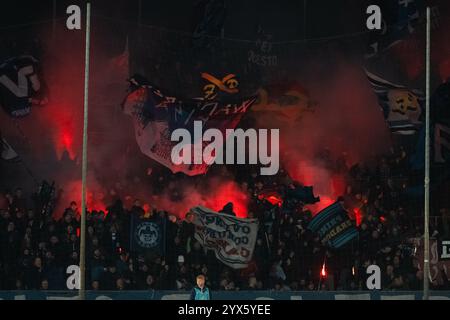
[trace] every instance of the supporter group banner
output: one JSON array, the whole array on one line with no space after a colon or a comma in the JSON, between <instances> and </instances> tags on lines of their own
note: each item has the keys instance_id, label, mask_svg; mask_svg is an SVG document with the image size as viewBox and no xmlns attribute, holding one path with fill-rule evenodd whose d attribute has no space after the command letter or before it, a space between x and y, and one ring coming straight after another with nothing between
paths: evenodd
<instances>
[{"instance_id":1,"label":"supporter group banner","mask_svg":"<svg viewBox=\"0 0 450 320\"><path fill-rule=\"evenodd\" d=\"M194 218L193 222L195 226L195 239L200 242L204 248L214 250L216 257L225 264L235 269L246 268L252 257L256 240L258 228L258 223L257 219L247 219L239 218L226 214L218 213L202 206L198 206L191 209Z\"/></svg>"},{"instance_id":2,"label":"supporter group banner","mask_svg":"<svg viewBox=\"0 0 450 320\"><path fill-rule=\"evenodd\" d=\"M171 141L171 132L178 128L187 128L196 139L193 133L193 122L200 119L203 124L203 132L212 127L218 129L224 134L227 129L234 129L252 104L256 101L256 97L235 100L225 103L220 101L207 99L203 97L184 100L169 96L154 86L149 84L143 79L138 80L134 78L131 91L125 99L122 105L124 113L133 117L136 139L141 152L170 169L173 173L182 172L190 176L205 174L209 167L208 163L194 164L183 164L177 165L172 162L171 155L172 149L176 142ZM201 137L197 137L199 141L192 141L194 145L198 143L203 144Z\"/></svg>"},{"instance_id":3,"label":"supporter group banner","mask_svg":"<svg viewBox=\"0 0 450 320\"><path fill-rule=\"evenodd\" d=\"M358 232L353 221L349 219L347 212L339 202L335 202L335 203L327 207L315 215L308 226L308 229L319 235L320 239L323 244L336 249L341 247L351 240L358 236Z\"/></svg>"}]
</instances>

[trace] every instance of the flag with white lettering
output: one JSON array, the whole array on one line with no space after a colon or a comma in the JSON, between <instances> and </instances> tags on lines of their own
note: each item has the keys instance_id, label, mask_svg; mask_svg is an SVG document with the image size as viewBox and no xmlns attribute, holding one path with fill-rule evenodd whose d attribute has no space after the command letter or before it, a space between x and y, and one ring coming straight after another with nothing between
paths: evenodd
<instances>
[{"instance_id":1,"label":"flag with white lettering","mask_svg":"<svg viewBox=\"0 0 450 320\"><path fill-rule=\"evenodd\" d=\"M192 222L195 226L195 238L203 247L214 251L217 258L225 264L235 269L246 268L252 257L256 241L258 229L258 219L250 219L238 218L234 216L217 212L201 206L196 206L189 211L193 214L193 220Z\"/></svg>"},{"instance_id":2,"label":"flag with white lettering","mask_svg":"<svg viewBox=\"0 0 450 320\"><path fill-rule=\"evenodd\" d=\"M37 60L31 56L27 56L23 55L9 59L0 64L0 104L7 114L16 118L25 116L29 114L33 105L45 105L47 101L43 84L38 74Z\"/></svg>"},{"instance_id":3,"label":"flag with white lettering","mask_svg":"<svg viewBox=\"0 0 450 320\"><path fill-rule=\"evenodd\" d=\"M203 149L204 143L201 137L195 137L193 127L194 121L202 121L202 130L205 131L209 128L215 128L221 131L224 136L226 129L234 129L244 115L255 101L256 97L224 103L219 101L202 98L183 100L163 94L157 87L150 84L141 76L135 76L130 80L132 84L131 91L126 97L122 105L124 113L132 116L134 122L136 139L142 153L146 155L167 167L174 173L181 172L191 176L206 173L210 165L202 159L202 163L196 165L193 159L190 164L173 164L171 157L172 148L178 143L170 140L173 129L184 128L190 131L192 145L201 144ZM218 155L212 155L213 159Z\"/></svg>"},{"instance_id":4,"label":"flag with white lettering","mask_svg":"<svg viewBox=\"0 0 450 320\"><path fill-rule=\"evenodd\" d=\"M132 214L131 219L130 251L134 252L147 253L155 253L160 255L164 254L165 246L165 220L160 218L154 219L142 219Z\"/></svg>"}]
</instances>

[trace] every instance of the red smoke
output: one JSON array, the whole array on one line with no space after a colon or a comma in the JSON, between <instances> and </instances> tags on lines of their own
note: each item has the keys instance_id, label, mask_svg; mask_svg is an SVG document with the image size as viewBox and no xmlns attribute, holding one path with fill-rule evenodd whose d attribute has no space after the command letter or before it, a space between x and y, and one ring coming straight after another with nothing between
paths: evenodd
<instances>
[{"instance_id":1,"label":"red smoke","mask_svg":"<svg viewBox=\"0 0 450 320\"><path fill-rule=\"evenodd\" d=\"M64 184L64 189L62 193L56 208L55 207L54 214L56 218L60 217L64 211L65 208L69 207L71 201L75 201L77 204L80 211L81 209L81 189L82 187L81 180L76 180ZM86 202L87 210L90 211L94 210L99 211L103 211L106 213L105 193L99 185L90 181L88 185L86 196Z\"/></svg>"},{"instance_id":2,"label":"red smoke","mask_svg":"<svg viewBox=\"0 0 450 320\"><path fill-rule=\"evenodd\" d=\"M180 218L184 218L185 214L193 207L200 205L204 206L216 211L220 211L228 202L232 202L237 217L246 218L248 211L247 212L248 198L247 193L243 190L233 181L222 181L217 178L213 178L209 181L205 177L205 182L201 189L187 185L179 189L183 189L184 198L180 201L175 201L170 199L169 195L159 196L153 196L150 204L154 204L159 210L166 210L170 213L177 215Z\"/></svg>"}]
</instances>

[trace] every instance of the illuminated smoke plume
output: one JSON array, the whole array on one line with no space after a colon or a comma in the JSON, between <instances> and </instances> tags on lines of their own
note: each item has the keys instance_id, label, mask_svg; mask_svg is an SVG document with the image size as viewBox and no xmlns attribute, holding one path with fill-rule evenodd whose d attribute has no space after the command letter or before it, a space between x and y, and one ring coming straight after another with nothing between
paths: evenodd
<instances>
[{"instance_id":1,"label":"illuminated smoke plume","mask_svg":"<svg viewBox=\"0 0 450 320\"><path fill-rule=\"evenodd\" d=\"M345 192L348 170L336 168L336 163L341 159L345 159L347 168L360 161L365 160L386 150L390 143L389 133L376 99L368 84L364 74L360 67L343 63L334 70L325 72L309 77L304 77L303 81L309 90L311 97L317 104L313 112L305 112L299 121L287 121L282 115L259 118L258 127L280 127L280 161L292 178L304 185L310 185L314 187L314 194L320 196L321 201L310 207L314 214L332 203Z\"/></svg>"}]
</instances>

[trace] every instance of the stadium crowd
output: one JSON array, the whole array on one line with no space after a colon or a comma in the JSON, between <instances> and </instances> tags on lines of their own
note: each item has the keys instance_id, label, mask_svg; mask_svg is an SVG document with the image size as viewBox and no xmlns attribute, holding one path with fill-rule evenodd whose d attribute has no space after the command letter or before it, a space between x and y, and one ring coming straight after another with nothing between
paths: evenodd
<instances>
[{"instance_id":1,"label":"stadium crowd","mask_svg":"<svg viewBox=\"0 0 450 320\"><path fill-rule=\"evenodd\" d=\"M349 168L343 159L332 160L325 152L321 160L332 170L343 174L347 183L346 192L339 198L357 223L359 237L341 249L334 250L324 247L317 236L306 230L312 215L305 203L288 192L299 186L292 182L283 169L276 177L260 176L247 168L241 168L237 175L239 183L244 184L252 199L248 208L248 216L259 219L260 225L252 261L247 268L235 270L222 264L211 251L205 251L195 239L193 225L165 211L145 208L139 199L135 199L133 205L127 209L118 197L112 198L106 213L102 211L90 211L87 216L87 288L93 290L190 290L195 283L195 276L205 274L207 285L213 290L364 290L367 276L365 270L368 265L378 264L382 272L382 290L420 290L423 275L414 256L414 246L408 239L422 236L421 220L415 221L413 217L421 215L421 210L405 193L408 176L405 151L399 149L386 156L374 160L374 165L357 164ZM0 213L0 290L66 290L66 267L79 264L79 207L73 201L59 219L41 213L36 195L30 199L19 188L2 192L9 206ZM166 249L164 256L139 254L129 251L130 217L133 215L146 219L166 219ZM440 208L441 223L431 225L431 233L436 237L449 235L449 209ZM266 190L275 190L282 200L282 205L272 203L259 196ZM450 289L447 275L443 272L442 281L433 280L431 289ZM229 204L224 210L232 214L233 208Z\"/></svg>"}]
</instances>

